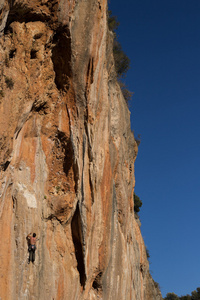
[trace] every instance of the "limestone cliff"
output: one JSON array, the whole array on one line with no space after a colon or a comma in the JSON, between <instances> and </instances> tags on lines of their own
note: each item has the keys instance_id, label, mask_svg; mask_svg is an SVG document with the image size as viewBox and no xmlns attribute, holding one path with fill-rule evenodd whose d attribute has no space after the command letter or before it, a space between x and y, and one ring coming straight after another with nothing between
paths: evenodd
<instances>
[{"instance_id":1,"label":"limestone cliff","mask_svg":"<svg viewBox=\"0 0 200 300\"><path fill-rule=\"evenodd\" d=\"M149 267L145 247L134 212L133 194L135 181L134 174L134 163L137 153L137 146L130 128L130 114L116 80L112 51L112 35L107 28L107 0L0 0L0 176L0 230L1 234L0 257L0 300L21 299L73 299L158 300L162 299L161 295L149 273ZM35 264L27 264L28 253L26 237L29 232L36 232L38 237Z\"/></svg>"}]
</instances>

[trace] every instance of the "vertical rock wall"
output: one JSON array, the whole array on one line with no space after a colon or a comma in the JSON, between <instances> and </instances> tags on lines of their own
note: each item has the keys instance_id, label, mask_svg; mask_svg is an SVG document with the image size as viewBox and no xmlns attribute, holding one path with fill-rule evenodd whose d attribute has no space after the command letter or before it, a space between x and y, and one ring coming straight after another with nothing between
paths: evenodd
<instances>
[{"instance_id":1,"label":"vertical rock wall","mask_svg":"<svg viewBox=\"0 0 200 300\"><path fill-rule=\"evenodd\" d=\"M149 267L146 255L146 250L134 212L133 194L135 181L134 174L134 163L137 153L137 146L130 128L130 114L116 80L112 52L112 36L107 27L107 0L0 0L0 148L0 228L1 236L0 259L0 300L16 299L73 299L158 300L163 299L149 273ZM28 257L26 235L31 232L37 232L38 239L35 264L27 264Z\"/></svg>"}]
</instances>

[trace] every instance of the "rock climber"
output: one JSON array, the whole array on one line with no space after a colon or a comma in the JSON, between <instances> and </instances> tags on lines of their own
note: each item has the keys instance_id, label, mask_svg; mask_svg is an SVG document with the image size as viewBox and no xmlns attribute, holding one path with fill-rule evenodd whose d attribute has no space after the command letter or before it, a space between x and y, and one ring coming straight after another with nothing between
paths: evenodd
<instances>
[{"instance_id":1,"label":"rock climber","mask_svg":"<svg viewBox=\"0 0 200 300\"><path fill-rule=\"evenodd\" d=\"M36 233L30 233L27 237L28 244L28 248L29 254L28 265L30 262L30 260L33 264L35 260L35 257L36 243L38 239L36 239Z\"/></svg>"}]
</instances>

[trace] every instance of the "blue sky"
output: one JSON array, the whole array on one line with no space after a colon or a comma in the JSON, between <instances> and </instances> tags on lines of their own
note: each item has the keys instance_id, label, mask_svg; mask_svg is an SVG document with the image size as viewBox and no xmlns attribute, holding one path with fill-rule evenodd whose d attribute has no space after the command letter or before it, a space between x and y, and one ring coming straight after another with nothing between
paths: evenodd
<instances>
[{"instance_id":1,"label":"blue sky","mask_svg":"<svg viewBox=\"0 0 200 300\"><path fill-rule=\"evenodd\" d=\"M119 40L125 52L131 60L131 67L125 80L130 90L134 92L133 98L130 104L131 118L131 125L136 134L141 134L141 142L136 163L136 186L135 191L144 203L140 213L142 224L141 231L150 254L150 268L154 280L160 284L163 297L169 292L173 292L180 296L188 294L200 286L200 235L199 231L200 193L200 141L199 137L200 129L200 0L195 0L110 0L109 7L118 18L120 25L118 30Z\"/></svg>"}]
</instances>

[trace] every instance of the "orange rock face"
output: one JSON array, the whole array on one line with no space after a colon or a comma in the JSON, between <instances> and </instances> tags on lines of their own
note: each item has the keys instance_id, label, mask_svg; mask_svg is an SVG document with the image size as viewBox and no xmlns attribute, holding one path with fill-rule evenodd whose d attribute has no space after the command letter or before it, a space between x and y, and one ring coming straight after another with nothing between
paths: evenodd
<instances>
[{"instance_id":1,"label":"orange rock face","mask_svg":"<svg viewBox=\"0 0 200 300\"><path fill-rule=\"evenodd\" d=\"M0 259L0 299L73 299L158 300L163 299L149 273L149 267L146 255L146 250L134 212L133 194L135 182L134 173L134 163L137 152L137 146L130 128L130 114L116 79L112 51L112 35L107 28L107 0L94 1L90 0L16 0L12 1L0 0L0 7L0 134L0 228L1 236ZM26 237L31 232L36 232L38 238L35 263L28 264L28 249Z\"/></svg>"}]
</instances>

